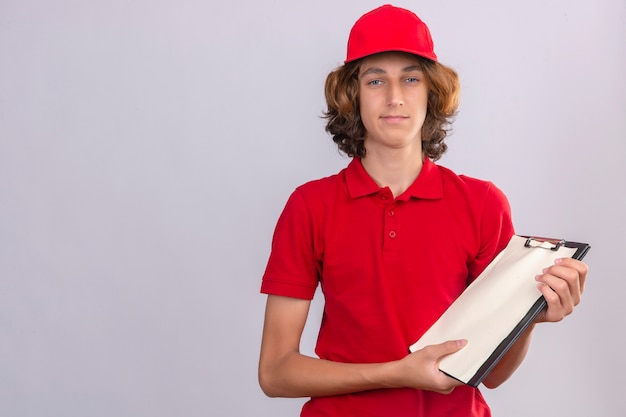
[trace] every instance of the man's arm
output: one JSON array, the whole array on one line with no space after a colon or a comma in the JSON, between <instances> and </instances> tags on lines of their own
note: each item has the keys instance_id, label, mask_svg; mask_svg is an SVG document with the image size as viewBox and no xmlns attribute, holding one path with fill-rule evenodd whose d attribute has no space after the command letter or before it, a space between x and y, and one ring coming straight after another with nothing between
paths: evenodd
<instances>
[{"instance_id":1,"label":"man's arm","mask_svg":"<svg viewBox=\"0 0 626 417\"><path fill-rule=\"evenodd\" d=\"M301 354L299 350L300 341L310 306L310 301L287 297L268 295L259 366L259 382L266 395L273 397L304 397L337 395L381 388L391 388L408 387L431 390L443 393L450 392L461 383L447 376L438 370L438 361L444 356L459 350L466 344L461 341L451 341L438 345L430 346L406 356L402 360L376 364L355 364L334 362L310 357Z\"/></svg>"},{"instance_id":2,"label":"man's arm","mask_svg":"<svg viewBox=\"0 0 626 417\"><path fill-rule=\"evenodd\" d=\"M580 303L588 271L587 265L580 261L570 258L556 259L554 265L544 270L542 275L537 276L538 286L547 302L547 308L542 311L531 326L525 331L507 353L482 382L487 388L494 388L500 385L508 379L523 361L529 349L532 333L535 323L546 322L558 322L573 312L574 308Z\"/></svg>"}]
</instances>

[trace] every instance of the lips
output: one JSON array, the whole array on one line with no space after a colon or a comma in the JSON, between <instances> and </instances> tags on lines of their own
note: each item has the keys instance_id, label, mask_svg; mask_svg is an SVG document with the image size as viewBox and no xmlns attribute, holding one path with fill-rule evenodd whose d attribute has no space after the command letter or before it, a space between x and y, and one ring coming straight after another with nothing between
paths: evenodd
<instances>
[{"instance_id":1,"label":"lips","mask_svg":"<svg viewBox=\"0 0 626 417\"><path fill-rule=\"evenodd\" d=\"M384 121L391 123L399 123L409 118L407 117L409 116L399 115L385 115L381 117Z\"/></svg>"}]
</instances>

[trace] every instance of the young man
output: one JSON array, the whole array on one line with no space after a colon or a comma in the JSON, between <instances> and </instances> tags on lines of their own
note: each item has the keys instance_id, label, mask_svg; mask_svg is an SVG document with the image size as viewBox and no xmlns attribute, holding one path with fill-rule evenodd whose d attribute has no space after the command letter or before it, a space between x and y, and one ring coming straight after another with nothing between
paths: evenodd
<instances>
[{"instance_id":1,"label":"young man","mask_svg":"<svg viewBox=\"0 0 626 417\"><path fill-rule=\"evenodd\" d=\"M339 174L301 185L292 194L276 226L271 252L261 289L268 295L259 369L260 384L267 396L312 397L303 407L301 416L490 416L490 411L479 391L448 377L438 370L438 360L463 348L465 340L453 340L408 354L408 346L414 343L507 244L513 233L509 206L504 194L491 183L459 175L433 163L446 151L445 132L458 104L458 77L454 71L438 63L427 26L411 11L386 5L367 13L356 22L349 36L346 64L329 74L326 84L328 130L341 150L354 158ZM559 321L579 303L587 272L584 263L564 258L548 268L536 280L549 305L536 321ZM326 301L316 351L320 359L302 355L298 348L312 297L319 282ZM523 360L530 341L531 327L483 382L493 388L505 381Z\"/></svg>"}]
</instances>

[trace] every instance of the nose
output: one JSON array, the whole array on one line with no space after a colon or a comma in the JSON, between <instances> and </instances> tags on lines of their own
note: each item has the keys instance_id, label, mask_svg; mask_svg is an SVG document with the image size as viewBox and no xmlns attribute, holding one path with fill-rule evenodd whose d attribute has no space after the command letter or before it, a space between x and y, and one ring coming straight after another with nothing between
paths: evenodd
<instances>
[{"instance_id":1,"label":"nose","mask_svg":"<svg viewBox=\"0 0 626 417\"><path fill-rule=\"evenodd\" d=\"M401 86L399 82L390 82L388 90L388 106L402 106L404 103L403 92Z\"/></svg>"}]
</instances>

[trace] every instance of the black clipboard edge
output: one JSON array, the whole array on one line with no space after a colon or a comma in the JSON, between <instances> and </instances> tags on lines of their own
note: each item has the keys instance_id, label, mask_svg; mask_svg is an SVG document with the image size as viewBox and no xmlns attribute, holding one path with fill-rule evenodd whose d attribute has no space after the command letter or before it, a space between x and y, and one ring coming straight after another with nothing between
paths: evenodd
<instances>
[{"instance_id":1,"label":"black clipboard edge","mask_svg":"<svg viewBox=\"0 0 626 417\"><path fill-rule=\"evenodd\" d=\"M538 315L545 307L548 304L542 295L529 310L519 323L499 345L468 382L466 384L473 387L477 387L518 339L522 333L526 330ZM589 244L569 241L563 241L562 246L570 248L578 248L572 256L573 259L582 260L591 247ZM529 236L521 236L527 238L532 238ZM554 239L545 239L548 240L556 240Z\"/></svg>"}]
</instances>

